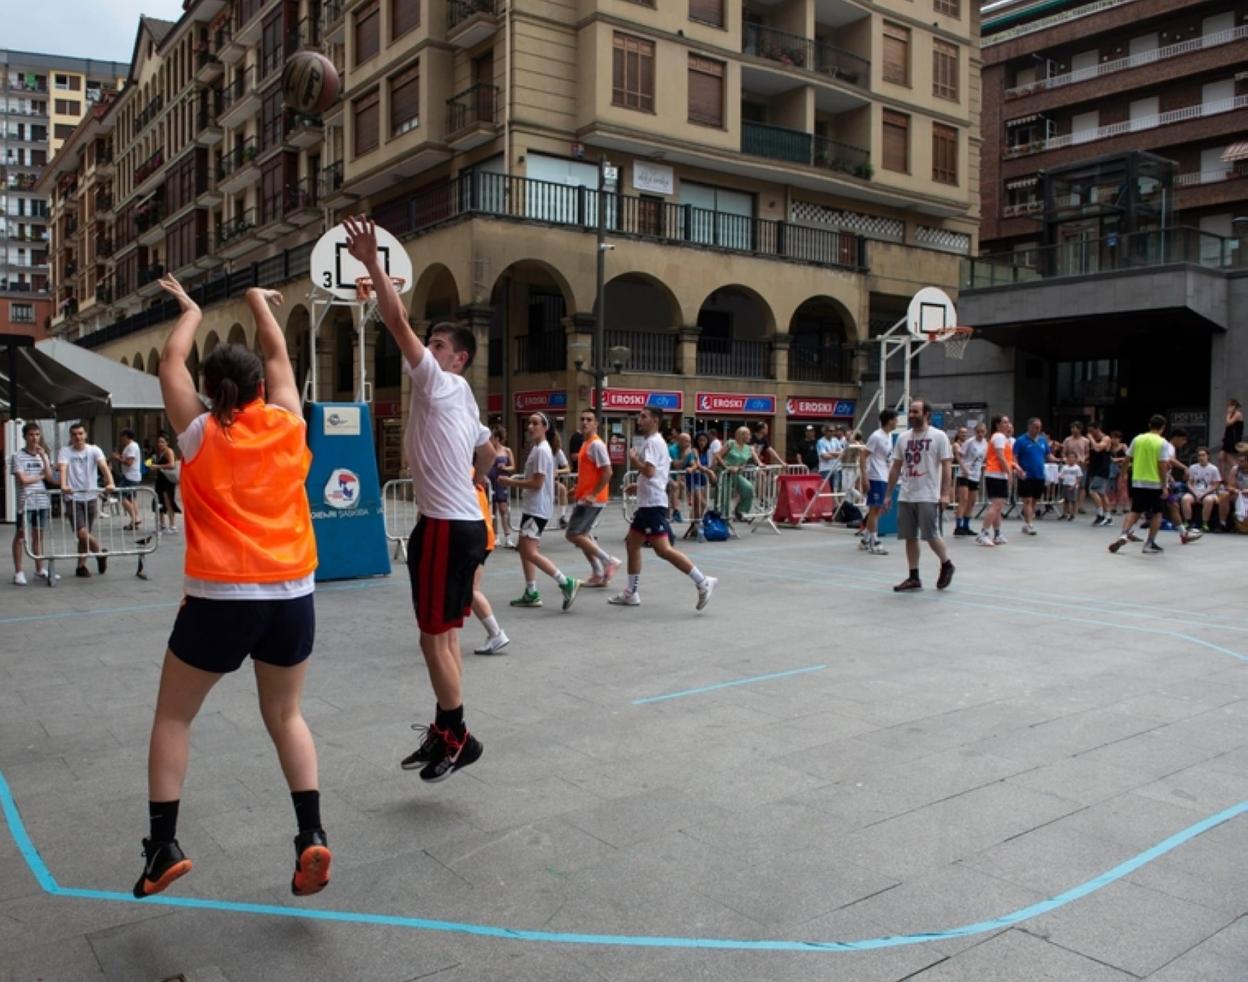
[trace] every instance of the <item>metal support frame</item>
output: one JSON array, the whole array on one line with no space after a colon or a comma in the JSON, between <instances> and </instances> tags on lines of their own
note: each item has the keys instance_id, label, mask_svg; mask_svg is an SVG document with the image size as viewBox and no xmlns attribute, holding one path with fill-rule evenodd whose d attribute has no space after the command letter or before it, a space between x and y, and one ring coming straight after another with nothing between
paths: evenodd
<instances>
[{"instance_id":1,"label":"metal support frame","mask_svg":"<svg viewBox=\"0 0 1248 982\"><path fill-rule=\"evenodd\" d=\"M897 353L904 353L902 390L901 398L891 406L904 415L910 401L911 389L911 364L914 358L933 342L929 339L920 339L910 334L907 324L908 317L902 317L886 332L877 338L880 350L880 373L877 391L863 407L855 421L854 429L859 431L869 419L872 412L889 406L887 399L887 385L888 361Z\"/></svg>"},{"instance_id":2,"label":"metal support frame","mask_svg":"<svg viewBox=\"0 0 1248 982\"><path fill-rule=\"evenodd\" d=\"M318 358L317 341L321 327L325 319L334 308L346 308L351 310L353 323L357 334L359 355L359 382L355 394L355 402L372 403L372 389L366 378L365 337L365 328L369 321L377 318L378 304L376 289L367 300L352 299L346 300L314 283L308 299L312 309L309 328L311 345L310 356L310 378L305 381L302 395L304 404L318 401L315 397L318 391Z\"/></svg>"}]
</instances>

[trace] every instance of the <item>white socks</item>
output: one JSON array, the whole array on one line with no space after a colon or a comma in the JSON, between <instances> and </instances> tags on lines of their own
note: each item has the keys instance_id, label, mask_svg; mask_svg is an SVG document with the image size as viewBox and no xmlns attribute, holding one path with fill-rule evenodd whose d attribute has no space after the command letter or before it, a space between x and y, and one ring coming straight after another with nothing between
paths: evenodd
<instances>
[{"instance_id":1,"label":"white socks","mask_svg":"<svg viewBox=\"0 0 1248 982\"><path fill-rule=\"evenodd\" d=\"M482 619L482 625L486 628L488 636L492 639L498 636L502 633L497 621L493 615Z\"/></svg>"},{"instance_id":2,"label":"white socks","mask_svg":"<svg viewBox=\"0 0 1248 982\"><path fill-rule=\"evenodd\" d=\"M695 584L700 588L706 582L706 578L696 566L688 574Z\"/></svg>"}]
</instances>

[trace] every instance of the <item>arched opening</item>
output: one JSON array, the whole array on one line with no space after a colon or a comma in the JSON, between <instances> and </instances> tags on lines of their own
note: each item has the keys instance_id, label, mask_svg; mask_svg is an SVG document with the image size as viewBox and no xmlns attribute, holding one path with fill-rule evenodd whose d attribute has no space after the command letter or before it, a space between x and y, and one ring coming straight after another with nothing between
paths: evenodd
<instances>
[{"instance_id":1,"label":"arched opening","mask_svg":"<svg viewBox=\"0 0 1248 982\"><path fill-rule=\"evenodd\" d=\"M842 304L827 295L808 298L794 313L789 326L791 341L789 356L789 381L836 383L849 383L853 381L853 346L850 339L855 335L852 317Z\"/></svg>"},{"instance_id":2,"label":"arched opening","mask_svg":"<svg viewBox=\"0 0 1248 982\"><path fill-rule=\"evenodd\" d=\"M126 367L129 367L129 362L127 357L123 356L121 359L121 364Z\"/></svg>"},{"instance_id":3,"label":"arched opening","mask_svg":"<svg viewBox=\"0 0 1248 982\"><path fill-rule=\"evenodd\" d=\"M676 370L677 330L681 323L680 304L666 284L647 274L626 273L616 277L606 284L605 344L608 349L620 346L629 348L628 370L642 372L672 373ZM591 363L587 352L586 365Z\"/></svg>"},{"instance_id":4,"label":"arched opening","mask_svg":"<svg viewBox=\"0 0 1248 982\"><path fill-rule=\"evenodd\" d=\"M159 352L153 347L149 352L146 364L148 374L155 376L159 370Z\"/></svg>"},{"instance_id":5,"label":"arched opening","mask_svg":"<svg viewBox=\"0 0 1248 982\"><path fill-rule=\"evenodd\" d=\"M297 386L302 397L305 385L310 376L311 361L310 354L310 315L306 306L299 304L292 308L286 322L284 333L289 357Z\"/></svg>"},{"instance_id":6,"label":"arched opening","mask_svg":"<svg viewBox=\"0 0 1248 982\"><path fill-rule=\"evenodd\" d=\"M458 288L453 275L447 267L440 263L434 263L424 270L415 284L410 299L412 321L430 320L434 322L453 318L460 304Z\"/></svg>"},{"instance_id":7,"label":"arched opening","mask_svg":"<svg viewBox=\"0 0 1248 982\"><path fill-rule=\"evenodd\" d=\"M702 303L698 315L697 371L699 375L745 378L768 378L770 373L770 345L768 340L774 333L774 316L767 302L753 290L739 285L730 285L716 289Z\"/></svg>"},{"instance_id":8,"label":"arched opening","mask_svg":"<svg viewBox=\"0 0 1248 982\"><path fill-rule=\"evenodd\" d=\"M135 370L141 372L145 371L143 359L141 354L136 353L133 359L132 366Z\"/></svg>"},{"instance_id":9,"label":"arched opening","mask_svg":"<svg viewBox=\"0 0 1248 982\"><path fill-rule=\"evenodd\" d=\"M321 334L334 338L333 399L352 401L355 392L357 332L349 311L337 307L322 326Z\"/></svg>"},{"instance_id":10,"label":"arched opening","mask_svg":"<svg viewBox=\"0 0 1248 982\"><path fill-rule=\"evenodd\" d=\"M227 336L227 343L232 344L238 344L246 346L247 342L245 330L241 324L236 322L231 327Z\"/></svg>"},{"instance_id":11,"label":"arched opening","mask_svg":"<svg viewBox=\"0 0 1248 982\"><path fill-rule=\"evenodd\" d=\"M206 360L220 343L219 335L214 331L210 331L204 341L202 349L202 359Z\"/></svg>"},{"instance_id":12,"label":"arched opening","mask_svg":"<svg viewBox=\"0 0 1248 982\"><path fill-rule=\"evenodd\" d=\"M564 321L570 311L572 293L562 274L544 261L522 260L507 267L495 283L491 299L495 312L491 330L491 372L495 363L493 356L497 332L501 367L503 337L512 339L508 367L510 374L527 373L562 372L567 367L567 342Z\"/></svg>"}]
</instances>

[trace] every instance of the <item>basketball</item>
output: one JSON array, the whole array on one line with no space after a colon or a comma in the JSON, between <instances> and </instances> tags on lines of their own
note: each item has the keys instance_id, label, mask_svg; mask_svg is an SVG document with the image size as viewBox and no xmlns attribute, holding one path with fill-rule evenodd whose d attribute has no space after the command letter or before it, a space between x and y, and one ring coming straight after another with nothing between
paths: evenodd
<instances>
[{"instance_id":1,"label":"basketball","mask_svg":"<svg viewBox=\"0 0 1248 982\"><path fill-rule=\"evenodd\" d=\"M330 59L320 52L307 50L298 52L289 58L283 72L282 81L283 97L286 108L306 114L319 114L327 110L338 97L340 86L339 76Z\"/></svg>"}]
</instances>

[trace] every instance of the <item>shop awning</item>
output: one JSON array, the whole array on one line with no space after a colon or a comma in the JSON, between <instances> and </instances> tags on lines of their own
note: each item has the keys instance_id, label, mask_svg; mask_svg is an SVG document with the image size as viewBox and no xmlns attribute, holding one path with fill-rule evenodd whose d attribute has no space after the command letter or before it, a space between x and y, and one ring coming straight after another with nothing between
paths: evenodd
<instances>
[{"instance_id":1,"label":"shop awning","mask_svg":"<svg viewBox=\"0 0 1248 982\"><path fill-rule=\"evenodd\" d=\"M1005 121L1007 126L1015 126L1029 123L1041 118L1041 114L1037 113Z\"/></svg>"},{"instance_id":2,"label":"shop awning","mask_svg":"<svg viewBox=\"0 0 1248 982\"><path fill-rule=\"evenodd\" d=\"M1221 156L1222 162L1231 163L1248 160L1248 141L1241 141L1231 145L1225 150Z\"/></svg>"},{"instance_id":3,"label":"shop awning","mask_svg":"<svg viewBox=\"0 0 1248 982\"><path fill-rule=\"evenodd\" d=\"M159 380L66 341L48 339L36 343L34 347L19 348L17 355L18 407L21 416L64 419L93 417L113 410L163 410ZM0 408L7 412L10 387L6 363L0 360Z\"/></svg>"},{"instance_id":4,"label":"shop awning","mask_svg":"<svg viewBox=\"0 0 1248 982\"><path fill-rule=\"evenodd\" d=\"M1005 187L1010 190L1033 186L1038 183L1038 175L1031 175L1031 176L1009 180L1005 182Z\"/></svg>"}]
</instances>

